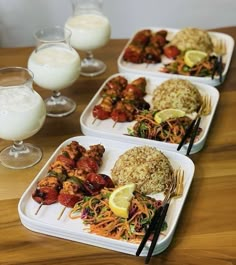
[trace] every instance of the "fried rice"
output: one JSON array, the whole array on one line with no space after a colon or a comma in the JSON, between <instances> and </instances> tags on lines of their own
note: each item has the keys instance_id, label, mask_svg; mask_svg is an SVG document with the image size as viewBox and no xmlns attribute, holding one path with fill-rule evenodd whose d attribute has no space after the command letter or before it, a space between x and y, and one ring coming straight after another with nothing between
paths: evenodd
<instances>
[{"instance_id":1,"label":"fried rice","mask_svg":"<svg viewBox=\"0 0 236 265\"><path fill-rule=\"evenodd\" d=\"M174 45L178 47L181 51L192 50L199 50L207 53L211 53L213 50L213 43L210 36L206 30L204 30L196 28L185 28L176 33L172 40L170 41L170 45Z\"/></svg>"},{"instance_id":2,"label":"fried rice","mask_svg":"<svg viewBox=\"0 0 236 265\"><path fill-rule=\"evenodd\" d=\"M152 100L153 108L160 111L166 109L171 108L183 110L187 113L192 113L198 110L202 103L202 98L200 93L196 86L189 81L184 79L176 78L166 80L162 83L154 90Z\"/></svg>"},{"instance_id":3,"label":"fried rice","mask_svg":"<svg viewBox=\"0 0 236 265\"><path fill-rule=\"evenodd\" d=\"M116 162L111 172L113 182L117 185L124 185L130 183L136 183L136 190L144 194L150 194L158 192L164 191L165 187L168 182L173 171L172 167L168 159L162 152L158 150L154 147L144 146L131 148L120 156Z\"/></svg>"}]
</instances>

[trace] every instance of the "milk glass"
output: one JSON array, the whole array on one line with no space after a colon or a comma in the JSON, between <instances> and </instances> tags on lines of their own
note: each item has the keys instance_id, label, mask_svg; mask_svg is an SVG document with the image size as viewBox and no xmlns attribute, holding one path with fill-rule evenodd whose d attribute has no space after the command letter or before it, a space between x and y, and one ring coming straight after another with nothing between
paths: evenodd
<instances>
[{"instance_id":1,"label":"milk glass","mask_svg":"<svg viewBox=\"0 0 236 265\"><path fill-rule=\"evenodd\" d=\"M36 49L31 54L28 61L28 67L34 74L34 82L42 88L52 91L52 96L46 99L45 102L48 116L56 117L60 117L68 115L76 109L76 104L73 99L61 95L61 90L72 85L78 78L80 73L80 57L76 50L71 47L70 42L71 32L63 27L56 26L54 27L49 27L43 28L35 32L35 37L37 41Z\"/></svg>"},{"instance_id":2,"label":"milk glass","mask_svg":"<svg viewBox=\"0 0 236 265\"><path fill-rule=\"evenodd\" d=\"M107 17L103 15L102 10L102 1L96 0L72 0L73 8L73 16L69 17L66 22L65 27L72 31L71 41L71 45L77 50L86 52L86 56L81 62L81 75L88 76L94 76L98 75L102 73L106 70L106 66L104 62L100 60L94 58L93 50L103 47L107 43L110 38L111 32L111 27L109 21Z\"/></svg>"},{"instance_id":3,"label":"milk glass","mask_svg":"<svg viewBox=\"0 0 236 265\"><path fill-rule=\"evenodd\" d=\"M43 100L39 94L34 90L32 85L33 81L33 73L27 69L19 67L9 67L7 68L0 68L0 138L5 140L14 141L13 145L2 150L0 154L0 161L2 165L9 168L18 169L30 167L40 161L42 154L40 148L28 143L22 141L36 134L40 130L44 123L46 115L46 109Z\"/></svg>"}]
</instances>

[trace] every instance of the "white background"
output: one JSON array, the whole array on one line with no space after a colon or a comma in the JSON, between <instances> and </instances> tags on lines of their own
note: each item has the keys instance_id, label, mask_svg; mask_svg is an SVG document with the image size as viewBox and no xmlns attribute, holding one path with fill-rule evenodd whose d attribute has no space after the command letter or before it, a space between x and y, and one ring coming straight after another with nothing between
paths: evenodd
<instances>
[{"instance_id":1,"label":"white background","mask_svg":"<svg viewBox=\"0 0 236 265\"><path fill-rule=\"evenodd\" d=\"M104 0L103 9L103 13L109 18L112 28L112 38L129 38L138 29L144 27L158 27L181 28L188 26L197 27L207 29L228 26L236 26L236 0L150 0ZM40 27L51 25L64 25L65 21L72 13L72 9L70 0L0 0L0 46L4 47L29 46L34 45L33 32Z\"/></svg>"}]
</instances>

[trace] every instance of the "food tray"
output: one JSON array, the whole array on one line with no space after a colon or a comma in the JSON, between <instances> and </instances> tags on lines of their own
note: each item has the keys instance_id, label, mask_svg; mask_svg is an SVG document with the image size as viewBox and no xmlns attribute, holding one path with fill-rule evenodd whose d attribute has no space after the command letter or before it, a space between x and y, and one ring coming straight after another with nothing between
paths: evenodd
<instances>
[{"instance_id":1,"label":"food tray","mask_svg":"<svg viewBox=\"0 0 236 265\"><path fill-rule=\"evenodd\" d=\"M175 77L179 77L188 79L189 81L205 83L214 86L218 86L220 83L219 78L211 79L211 77L203 77L187 76L168 73L164 73L159 71L165 63L171 61L162 54L162 63L154 64L148 64L144 63L140 64L136 64L123 61L123 55L125 50L132 40L136 33L143 29L139 29L132 37L127 43L118 58L118 69L120 73L132 73L150 75L157 77L163 77L168 78ZM222 76L222 82L224 81L229 68L232 55L234 47L234 39L229 35L223 33L213 32L209 31L209 35L211 36L214 44L214 40L224 40L226 45L227 53L223 57L223 63L225 63L225 67ZM169 32L166 39L170 41L177 32L181 30L177 29L169 28L161 28L149 27L144 29L149 29L153 31L158 31L163 29Z\"/></svg>"},{"instance_id":2,"label":"food tray","mask_svg":"<svg viewBox=\"0 0 236 265\"><path fill-rule=\"evenodd\" d=\"M57 219L61 211L64 206L57 203L48 206L43 205L36 216L35 213L39 206L31 197L33 191L35 190L38 180L44 177L48 171L49 166L55 159L60 152L63 146L67 145L73 141L77 141L86 148L95 144L101 144L105 147L105 151L102 165L99 172L110 175L112 167L119 156L129 149L139 145L134 145L106 139L102 139L88 136L77 136L69 139L62 143L56 150L26 190L19 201L18 208L19 215L22 223L25 227L33 231L48 235L79 242L133 255L135 255L139 243L130 243L125 241L113 239L92 234L85 230L84 229L85 227L80 219L72 220L68 217L69 208L68 207L60 219L60 220ZM168 247L172 239L178 220L189 190L193 177L195 168L193 162L187 157L183 155L168 151L163 151L170 161L174 169L181 167L185 174L183 196L171 201L166 220L168 224L165 236L161 235L155 248L153 255L160 253ZM147 245L141 253L142 256L147 255L148 249ZM163 194L160 193L153 196L163 200Z\"/></svg>"},{"instance_id":3,"label":"food tray","mask_svg":"<svg viewBox=\"0 0 236 265\"><path fill-rule=\"evenodd\" d=\"M147 94L145 97L146 101L150 103L154 89L160 84L168 79L155 77L128 73L118 74L113 75L106 80L101 87L94 96L83 112L80 119L81 129L84 135L88 135L112 139L132 143L147 144L155 146L164 149L172 151L177 151L177 144L168 143L164 142L146 139L130 136L127 135L127 128L131 127L136 121L130 122L118 123L114 126L114 122L112 119L102 120L98 120L98 118L95 122L92 113L92 111L95 105L99 104L101 100L100 94L106 82L118 75L125 77L129 82L139 77L146 77L147 83L147 88L146 86ZM212 110L210 115L202 117L200 125L202 131L198 139L194 144L191 150L191 154L198 152L202 149L206 140L209 129L218 103L219 97L219 93L217 89L213 87L206 84L198 83L194 83L197 87L201 94L205 94L211 97L212 106ZM185 154L189 144L185 144L179 152ZM180 76L177 78L181 78Z\"/></svg>"}]
</instances>

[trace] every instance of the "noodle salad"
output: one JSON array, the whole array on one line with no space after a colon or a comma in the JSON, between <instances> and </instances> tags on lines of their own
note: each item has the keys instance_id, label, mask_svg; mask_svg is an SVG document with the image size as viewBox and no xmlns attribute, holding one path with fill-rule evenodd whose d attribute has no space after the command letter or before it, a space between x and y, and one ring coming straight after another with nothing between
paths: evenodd
<instances>
[{"instance_id":1,"label":"noodle salad","mask_svg":"<svg viewBox=\"0 0 236 265\"><path fill-rule=\"evenodd\" d=\"M159 124L155 121L154 116L157 111L144 111L136 116L136 122L132 128L128 128L128 135L137 137L142 138L171 143L175 143L176 144L180 143L187 129L192 121L191 117L186 116L177 118L172 118L165 121ZM198 136L203 129L199 128L197 134Z\"/></svg>"},{"instance_id":2,"label":"noodle salad","mask_svg":"<svg viewBox=\"0 0 236 265\"><path fill-rule=\"evenodd\" d=\"M82 200L75 204L69 215L70 218L73 219L81 218L85 224L89 225L90 232L99 235L115 239L121 239L126 240L130 242L139 242L143 237L146 231L157 208L161 205L161 201L142 194L138 192L134 192L134 195L131 201L129 213L129 217L127 219L115 215L111 210L109 206L109 197L114 189L103 188L100 193L94 196L85 196ZM164 231L167 227L167 224L165 223L162 228Z\"/></svg>"},{"instance_id":3,"label":"noodle salad","mask_svg":"<svg viewBox=\"0 0 236 265\"><path fill-rule=\"evenodd\" d=\"M214 56L209 56L204 60L200 62L192 67L187 66L184 59L184 55L179 55L174 61L170 63L165 65L161 70L161 72L174 74L178 74L187 76L191 76L204 77L211 76L212 73L214 69L214 65L217 58Z\"/></svg>"}]
</instances>

